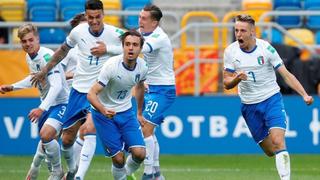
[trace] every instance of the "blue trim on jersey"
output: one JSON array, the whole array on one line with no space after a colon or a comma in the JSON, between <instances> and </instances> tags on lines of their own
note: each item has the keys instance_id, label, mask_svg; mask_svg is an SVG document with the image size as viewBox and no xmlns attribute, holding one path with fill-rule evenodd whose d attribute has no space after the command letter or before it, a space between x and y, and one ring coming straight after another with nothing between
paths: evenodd
<instances>
[{"instance_id":1,"label":"blue trim on jersey","mask_svg":"<svg viewBox=\"0 0 320 180\"><path fill-rule=\"evenodd\" d=\"M154 32L149 32L145 33L141 32L142 35L144 36L148 36L152 34Z\"/></svg>"},{"instance_id":2,"label":"blue trim on jersey","mask_svg":"<svg viewBox=\"0 0 320 180\"><path fill-rule=\"evenodd\" d=\"M74 48L74 47L70 45L65 41L65 43L64 41L65 45L69 47L70 48Z\"/></svg>"},{"instance_id":3,"label":"blue trim on jersey","mask_svg":"<svg viewBox=\"0 0 320 180\"><path fill-rule=\"evenodd\" d=\"M279 154L279 153L287 151L288 150L285 149L281 150L274 152L274 154Z\"/></svg>"},{"instance_id":4,"label":"blue trim on jersey","mask_svg":"<svg viewBox=\"0 0 320 180\"><path fill-rule=\"evenodd\" d=\"M280 63L273 68L277 70L282 64L283 63L281 63Z\"/></svg>"},{"instance_id":5,"label":"blue trim on jersey","mask_svg":"<svg viewBox=\"0 0 320 180\"><path fill-rule=\"evenodd\" d=\"M106 85L100 81L97 82L102 86L105 87Z\"/></svg>"},{"instance_id":6,"label":"blue trim on jersey","mask_svg":"<svg viewBox=\"0 0 320 180\"><path fill-rule=\"evenodd\" d=\"M247 53L251 53L255 51L257 47L257 45L255 45L255 47L250 51L245 51L244 49L240 48L243 52Z\"/></svg>"},{"instance_id":7,"label":"blue trim on jersey","mask_svg":"<svg viewBox=\"0 0 320 180\"><path fill-rule=\"evenodd\" d=\"M90 28L90 26L88 29L90 34L95 37L98 37L103 33L104 29L103 27L102 30L100 32L96 33L92 32Z\"/></svg>"},{"instance_id":8,"label":"blue trim on jersey","mask_svg":"<svg viewBox=\"0 0 320 180\"><path fill-rule=\"evenodd\" d=\"M134 71L136 67L137 63L136 62L133 68L129 68L123 61L122 63L123 67L127 70L130 71Z\"/></svg>"},{"instance_id":9,"label":"blue trim on jersey","mask_svg":"<svg viewBox=\"0 0 320 180\"><path fill-rule=\"evenodd\" d=\"M36 58L38 54L37 52L36 54L32 55L28 54L31 59L32 60Z\"/></svg>"},{"instance_id":10,"label":"blue trim on jersey","mask_svg":"<svg viewBox=\"0 0 320 180\"><path fill-rule=\"evenodd\" d=\"M154 50L153 49L150 43L146 42L146 43L149 47L150 49L149 53L150 53Z\"/></svg>"},{"instance_id":11,"label":"blue trim on jersey","mask_svg":"<svg viewBox=\"0 0 320 180\"><path fill-rule=\"evenodd\" d=\"M233 73L235 72L235 70L227 68L225 68L225 72L226 71Z\"/></svg>"},{"instance_id":12,"label":"blue trim on jersey","mask_svg":"<svg viewBox=\"0 0 320 180\"><path fill-rule=\"evenodd\" d=\"M55 73L60 73L57 69L56 71L50 72L49 72L47 76L51 75Z\"/></svg>"}]
</instances>

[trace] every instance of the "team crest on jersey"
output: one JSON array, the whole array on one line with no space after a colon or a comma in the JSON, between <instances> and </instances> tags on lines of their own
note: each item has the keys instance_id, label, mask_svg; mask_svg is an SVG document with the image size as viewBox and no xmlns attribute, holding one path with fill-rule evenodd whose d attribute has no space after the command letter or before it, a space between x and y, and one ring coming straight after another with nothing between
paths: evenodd
<instances>
[{"instance_id":1,"label":"team crest on jersey","mask_svg":"<svg viewBox=\"0 0 320 180\"><path fill-rule=\"evenodd\" d=\"M259 56L257 59L259 65L263 65L265 63L264 58L263 56Z\"/></svg>"},{"instance_id":2,"label":"team crest on jersey","mask_svg":"<svg viewBox=\"0 0 320 180\"><path fill-rule=\"evenodd\" d=\"M47 63L51 58L51 55L49 54L45 54L43 57Z\"/></svg>"},{"instance_id":3,"label":"team crest on jersey","mask_svg":"<svg viewBox=\"0 0 320 180\"><path fill-rule=\"evenodd\" d=\"M135 82L138 83L140 80L140 74L136 74L135 78Z\"/></svg>"}]
</instances>

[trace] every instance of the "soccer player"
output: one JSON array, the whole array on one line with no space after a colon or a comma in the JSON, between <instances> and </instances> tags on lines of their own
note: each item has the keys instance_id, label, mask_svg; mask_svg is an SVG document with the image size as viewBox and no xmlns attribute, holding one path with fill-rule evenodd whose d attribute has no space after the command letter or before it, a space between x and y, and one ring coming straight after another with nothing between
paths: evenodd
<instances>
[{"instance_id":1,"label":"soccer player","mask_svg":"<svg viewBox=\"0 0 320 180\"><path fill-rule=\"evenodd\" d=\"M31 122L37 123L40 131L40 141L37 148L37 151L26 179L36 179L38 175L41 162L44 158L45 154L52 166L52 172L49 178L50 180L61 179L63 176L63 171L61 165L60 146L56 139L57 135L59 134L62 127L62 118L66 109L66 105L68 100L68 87L65 78L64 71L60 65L47 72L46 78L37 85L37 87L40 93L41 103L38 107L31 110L28 116ZM22 48L26 53L26 60L31 73L35 73L45 66L50 59L53 53L53 51L44 47L40 47L38 31L34 25L30 24L26 24L19 27L18 34ZM0 92L3 93L15 90L27 88L31 88L31 75L29 75L22 80L11 85L2 85L0 88Z\"/></svg>"},{"instance_id":2,"label":"soccer player","mask_svg":"<svg viewBox=\"0 0 320 180\"><path fill-rule=\"evenodd\" d=\"M267 156L271 157L275 155L276 167L281 180L290 180L290 159L285 142L286 116L281 94L280 89L276 81L275 71L278 71L288 85L299 94L300 94L307 105L312 104L313 98L309 96L296 78L287 70L277 52L268 42L255 37L255 22L250 15L237 15L235 25L235 36L237 41L231 44L225 49L224 56L224 78L223 82L226 89L231 89L238 85L238 90L241 101L241 108L242 114L255 141L263 150Z\"/></svg>"},{"instance_id":3,"label":"soccer player","mask_svg":"<svg viewBox=\"0 0 320 180\"><path fill-rule=\"evenodd\" d=\"M85 10L86 18L88 22L80 24L71 31L66 40L56 52L55 52L50 61L43 69L32 78L32 82L36 84L44 78L47 72L53 68L57 64L65 57L71 48L78 46L78 60L75 74L74 75L72 87L70 94L70 98L65 115L63 127L62 147L66 159L70 159L67 162L69 170L67 175L67 179L73 179L75 175L77 179L83 179L88 168L95 151L96 141L95 129L89 111L88 112L90 106L86 96L91 86L94 84L103 65L111 56L122 53L122 48L119 36L123 33L123 31L113 26L104 24L103 21L104 14L103 7L103 3L99 0L88 0L85 4ZM75 174L76 168L72 147L75 141L78 130L85 120L85 130L84 141L81 153L79 165L77 173Z\"/></svg>"},{"instance_id":4,"label":"soccer player","mask_svg":"<svg viewBox=\"0 0 320 180\"><path fill-rule=\"evenodd\" d=\"M144 86L144 82L147 72L147 67L145 61L138 57L142 48L144 40L140 33L134 30L131 30L123 34L122 38L123 54L121 55L112 57L106 62L101 71L97 82L93 85L88 94L88 99L92 106L92 115L98 135L102 141L106 155L112 157L112 174L115 180L122 180L126 179L126 175L130 175L138 169L145 157L145 145L139 123L132 107L131 98L132 98L131 89L136 85L135 91L136 95L137 103L143 104ZM125 164L125 158L124 149L128 149L131 153L128 157Z\"/></svg>"},{"instance_id":5,"label":"soccer player","mask_svg":"<svg viewBox=\"0 0 320 180\"><path fill-rule=\"evenodd\" d=\"M147 93L145 94L144 101L144 107L140 106L138 108L138 118L142 126L146 148L146 158L144 162L145 167L143 177L144 180L155 178L156 179L161 179L164 177L160 174L159 153L159 145L156 137L154 133L155 127L160 125L164 119L163 113L172 105L176 97L175 82L175 78L173 66L173 49L170 41L167 35L159 25L162 15L161 9L154 5L146 5L140 13L139 20L139 30L145 39L145 44L142 51L148 67L148 71L146 83L148 87Z\"/></svg>"}]
</instances>

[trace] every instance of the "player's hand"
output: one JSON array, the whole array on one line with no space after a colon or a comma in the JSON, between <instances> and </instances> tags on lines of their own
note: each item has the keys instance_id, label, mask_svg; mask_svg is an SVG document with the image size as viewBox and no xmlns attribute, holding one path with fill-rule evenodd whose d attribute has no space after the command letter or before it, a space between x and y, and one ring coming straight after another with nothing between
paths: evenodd
<instances>
[{"instance_id":1,"label":"player's hand","mask_svg":"<svg viewBox=\"0 0 320 180\"><path fill-rule=\"evenodd\" d=\"M0 88L0 93L5 94L7 92L9 92L13 90L13 86L11 85L1 85Z\"/></svg>"},{"instance_id":2,"label":"player's hand","mask_svg":"<svg viewBox=\"0 0 320 180\"><path fill-rule=\"evenodd\" d=\"M106 53L107 52L106 45L105 46L104 42L100 41L97 41L96 44L98 45L90 49L92 55L99 57L100 57Z\"/></svg>"},{"instance_id":3,"label":"player's hand","mask_svg":"<svg viewBox=\"0 0 320 180\"><path fill-rule=\"evenodd\" d=\"M303 97L305 102L307 105L311 105L312 104L314 100L312 96L306 95L308 96L305 96Z\"/></svg>"},{"instance_id":4,"label":"player's hand","mask_svg":"<svg viewBox=\"0 0 320 180\"><path fill-rule=\"evenodd\" d=\"M236 72L236 78L240 79L241 80L247 80L247 76L245 72L243 71L238 71L240 72Z\"/></svg>"},{"instance_id":5,"label":"player's hand","mask_svg":"<svg viewBox=\"0 0 320 180\"><path fill-rule=\"evenodd\" d=\"M28 118L29 118L31 122L36 123L41 116L44 111L45 110L43 110L39 108L35 108L31 110L28 116Z\"/></svg>"},{"instance_id":6,"label":"player's hand","mask_svg":"<svg viewBox=\"0 0 320 180\"><path fill-rule=\"evenodd\" d=\"M139 122L142 128L147 122L143 116L142 115L138 115L137 117Z\"/></svg>"},{"instance_id":7,"label":"player's hand","mask_svg":"<svg viewBox=\"0 0 320 180\"><path fill-rule=\"evenodd\" d=\"M32 73L31 82L32 86L36 87L44 81L47 73L43 68L40 72L36 73Z\"/></svg>"},{"instance_id":8,"label":"player's hand","mask_svg":"<svg viewBox=\"0 0 320 180\"><path fill-rule=\"evenodd\" d=\"M113 110L109 109L105 109L104 113L103 111L104 116L108 117L109 119L113 118L113 116L117 113Z\"/></svg>"}]
</instances>

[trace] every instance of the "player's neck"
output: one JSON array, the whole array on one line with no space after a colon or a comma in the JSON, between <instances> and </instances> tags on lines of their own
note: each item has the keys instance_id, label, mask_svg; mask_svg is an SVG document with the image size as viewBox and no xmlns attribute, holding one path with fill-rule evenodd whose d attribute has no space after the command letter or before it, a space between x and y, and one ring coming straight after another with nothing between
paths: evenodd
<instances>
[{"instance_id":1,"label":"player's neck","mask_svg":"<svg viewBox=\"0 0 320 180\"><path fill-rule=\"evenodd\" d=\"M124 60L123 62L123 66L127 69L132 71L133 70L135 69L137 62L136 64L136 60Z\"/></svg>"}]
</instances>

